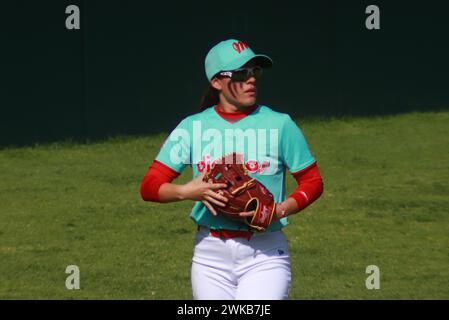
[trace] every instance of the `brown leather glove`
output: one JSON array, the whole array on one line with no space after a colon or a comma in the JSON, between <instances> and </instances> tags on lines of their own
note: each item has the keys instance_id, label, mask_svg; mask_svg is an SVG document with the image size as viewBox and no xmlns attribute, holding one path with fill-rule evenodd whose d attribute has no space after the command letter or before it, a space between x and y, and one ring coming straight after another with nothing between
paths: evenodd
<instances>
[{"instance_id":1,"label":"brown leather glove","mask_svg":"<svg viewBox=\"0 0 449 320\"><path fill-rule=\"evenodd\" d=\"M210 171L205 174L202 181L216 183L223 183L227 184L227 188L219 189L217 192L228 198L228 201L225 207L213 206L217 211L232 219L240 220L247 224L251 229L261 232L265 231L270 224L275 213L276 205L273 196L265 186L255 179L250 177L244 163L244 159L243 154L234 153L226 155L214 162ZM239 212L254 211L254 215L246 218L239 216Z\"/></svg>"}]
</instances>

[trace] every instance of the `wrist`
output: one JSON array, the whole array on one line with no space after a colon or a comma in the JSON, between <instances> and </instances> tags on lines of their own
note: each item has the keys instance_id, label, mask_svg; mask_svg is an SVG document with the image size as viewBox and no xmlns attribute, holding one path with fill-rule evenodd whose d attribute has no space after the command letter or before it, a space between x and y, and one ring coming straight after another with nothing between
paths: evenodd
<instances>
[{"instance_id":1,"label":"wrist","mask_svg":"<svg viewBox=\"0 0 449 320\"><path fill-rule=\"evenodd\" d=\"M183 185L179 185L177 186L177 190L176 194L178 199L180 200L184 200L189 199L187 190L187 186L185 184Z\"/></svg>"},{"instance_id":2,"label":"wrist","mask_svg":"<svg viewBox=\"0 0 449 320\"><path fill-rule=\"evenodd\" d=\"M287 217L288 214L287 213L285 205L282 203L277 203L275 213L278 220L282 219L283 218Z\"/></svg>"}]
</instances>

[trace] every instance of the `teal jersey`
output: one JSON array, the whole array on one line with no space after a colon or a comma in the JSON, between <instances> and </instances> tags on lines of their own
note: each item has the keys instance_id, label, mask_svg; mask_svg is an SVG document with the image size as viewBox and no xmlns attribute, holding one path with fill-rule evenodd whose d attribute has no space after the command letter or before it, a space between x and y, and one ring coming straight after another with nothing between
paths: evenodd
<instances>
[{"instance_id":1,"label":"teal jersey","mask_svg":"<svg viewBox=\"0 0 449 320\"><path fill-rule=\"evenodd\" d=\"M252 113L232 124L224 119L215 111L214 106L183 119L167 138L158 154L156 159L180 174L187 165L191 165L194 178L209 167L212 161L220 158L224 155L234 152L242 153L249 175L263 184L273 195L276 202L281 202L286 199L285 178L286 169L293 173L308 167L315 162L305 138L301 130L288 114L277 112L264 105L259 105ZM248 230L248 226L241 222L231 220L222 215L213 216L207 208L201 201L197 201L191 212L191 217L195 223L215 229ZM267 231L277 231L288 224L288 219L284 218L271 224Z\"/></svg>"}]
</instances>

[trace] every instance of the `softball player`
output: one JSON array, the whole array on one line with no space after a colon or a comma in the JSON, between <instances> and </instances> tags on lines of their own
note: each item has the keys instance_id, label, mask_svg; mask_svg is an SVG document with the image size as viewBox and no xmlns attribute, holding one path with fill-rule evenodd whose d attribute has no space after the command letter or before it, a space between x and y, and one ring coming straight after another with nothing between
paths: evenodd
<instances>
[{"instance_id":1,"label":"softball player","mask_svg":"<svg viewBox=\"0 0 449 320\"><path fill-rule=\"evenodd\" d=\"M272 67L272 61L268 56L255 54L246 43L233 39L219 42L210 50L205 59L205 69L209 84L201 102L201 111L183 119L167 138L144 178L141 185L141 195L144 200L164 203L183 200L196 200L190 215L197 227L191 271L191 279L194 299L287 299L291 281L290 257L287 240L282 230L288 223L287 216L303 210L320 196L323 190L323 184L317 164L300 129L289 115L278 112L267 106L256 103L257 83L265 69ZM214 160L231 152L243 153L246 167L250 176L264 184L273 195L277 204L274 218L266 233L254 233L242 222L230 219L218 213L213 206L223 206L227 199L216 192L227 185L202 182L203 175L214 165ZM193 180L183 185L172 183L188 164L193 168ZM287 197L285 187L287 169L299 183L293 193ZM242 212L240 216L251 216L254 212Z\"/></svg>"}]
</instances>

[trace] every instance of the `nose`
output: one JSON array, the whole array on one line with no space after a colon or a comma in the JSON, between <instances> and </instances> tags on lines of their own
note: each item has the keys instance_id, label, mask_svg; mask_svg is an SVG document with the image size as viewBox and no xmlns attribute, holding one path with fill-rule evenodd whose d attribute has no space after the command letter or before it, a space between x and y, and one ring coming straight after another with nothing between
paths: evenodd
<instances>
[{"instance_id":1,"label":"nose","mask_svg":"<svg viewBox=\"0 0 449 320\"><path fill-rule=\"evenodd\" d=\"M256 82L256 78L254 76L250 76L247 80L246 82L249 84L255 84Z\"/></svg>"}]
</instances>

